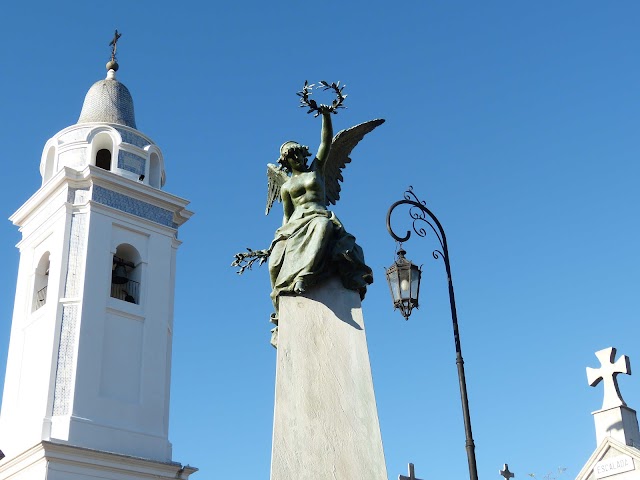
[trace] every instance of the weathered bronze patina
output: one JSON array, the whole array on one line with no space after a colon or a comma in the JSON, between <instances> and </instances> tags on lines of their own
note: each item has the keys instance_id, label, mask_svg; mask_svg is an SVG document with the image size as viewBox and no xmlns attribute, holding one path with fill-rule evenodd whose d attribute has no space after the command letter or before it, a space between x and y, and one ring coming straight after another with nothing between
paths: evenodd
<instances>
[{"instance_id":1,"label":"weathered bronze patina","mask_svg":"<svg viewBox=\"0 0 640 480\"><path fill-rule=\"evenodd\" d=\"M308 112L322 117L321 142L313 161L308 166L309 148L294 141L288 141L281 145L278 165L269 164L267 169L268 187L266 214L270 211L276 199L282 201L284 214L282 226L276 230L274 238L268 249L255 251L249 249L245 252L237 254L232 265L240 268L238 273L242 273L256 261L262 264L268 261L272 287L271 297L275 306L277 322L278 299L281 294L299 294L332 275L338 275L345 288L358 291L363 299L368 285L373 281L372 270L365 264L363 250L356 244L355 237L347 232L335 214L326 208L340 199L342 169L351 161L349 154L365 135L385 121L381 119L373 120L342 131L333 137L331 114L337 112L346 97L339 83L320 82L320 87L335 91L336 98L331 105L319 105L309 98L313 86L306 83L304 89L297 94L301 97L301 106L309 108Z\"/></svg>"}]
</instances>

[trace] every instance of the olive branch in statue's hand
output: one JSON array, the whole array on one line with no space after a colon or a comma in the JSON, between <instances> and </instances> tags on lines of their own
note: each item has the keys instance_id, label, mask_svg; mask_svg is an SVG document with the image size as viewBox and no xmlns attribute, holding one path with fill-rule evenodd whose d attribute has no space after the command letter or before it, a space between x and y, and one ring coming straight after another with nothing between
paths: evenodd
<instances>
[{"instance_id":1,"label":"olive branch in statue's hand","mask_svg":"<svg viewBox=\"0 0 640 480\"><path fill-rule=\"evenodd\" d=\"M247 251L238 253L234 255L235 260L231 264L232 267L240 267L237 273L241 274L247 269L251 270L254 263L257 261L259 266L265 263L268 259L271 253L271 249L259 250L255 251L247 247Z\"/></svg>"},{"instance_id":2,"label":"olive branch in statue's hand","mask_svg":"<svg viewBox=\"0 0 640 480\"><path fill-rule=\"evenodd\" d=\"M302 90L302 91L295 93L300 97L300 107L309 109L307 113L315 112L314 117L316 117L324 113L337 113L337 109L346 108L343 103L347 96L342 93L345 85L341 86L339 81L330 83L321 80L318 85L310 84L306 80ZM317 88L323 88L323 91L332 90L336 93L336 97L330 105L319 104L314 100L309 98L311 95L314 87Z\"/></svg>"}]
</instances>

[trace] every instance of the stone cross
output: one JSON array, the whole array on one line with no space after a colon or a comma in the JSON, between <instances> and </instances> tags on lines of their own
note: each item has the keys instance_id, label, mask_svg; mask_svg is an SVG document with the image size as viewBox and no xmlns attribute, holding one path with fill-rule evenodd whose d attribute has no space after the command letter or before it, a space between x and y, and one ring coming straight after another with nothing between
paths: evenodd
<instances>
[{"instance_id":1,"label":"stone cross","mask_svg":"<svg viewBox=\"0 0 640 480\"><path fill-rule=\"evenodd\" d=\"M600 369L586 368L588 382L590 386L595 386L604 380L604 396L602 410L613 408L626 405L620 394L616 376L621 373L630 375L631 373L629 357L625 355L622 356L615 362L616 348L610 347L594 353L601 363Z\"/></svg>"},{"instance_id":2,"label":"stone cross","mask_svg":"<svg viewBox=\"0 0 640 480\"><path fill-rule=\"evenodd\" d=\"M399 475L398 479L401 480L420 480L415 477L414 468L414 464L410 463L408 465L408 470L409 476Z\"/></svg>"},{"instance_id":3,"label":"stone cross","mask_svg":"<svg viewBox=\"0 0 640 480\"><path fill-rule=\"evenodd\" d=\"M499 474L505 478L507 480L515 477L515 474L510 471L508 466L509 465L505 463L503 469L501 470L499 470Z\"/></svg>"},{"instance_id":4,"label":"stone cross","mask_svg":"<svg viewBox=\"0 0 640 480\"><path fill-rule=\"evenodd\" d=\"M109 44L112 48L111 59L113 61L115 61L117 45L117 43L121 35L116 28L113 38Z\"/></svg>"}]
</instances>

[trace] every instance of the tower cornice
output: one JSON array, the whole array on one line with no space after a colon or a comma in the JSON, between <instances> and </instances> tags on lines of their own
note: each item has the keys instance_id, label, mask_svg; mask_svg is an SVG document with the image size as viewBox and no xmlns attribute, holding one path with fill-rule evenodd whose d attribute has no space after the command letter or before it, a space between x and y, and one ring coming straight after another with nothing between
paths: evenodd
<instances>
[{"instance_id":1,"label":"tower cornice","mask_svg":"<svg viewBox=\"0 0 640 480\"><path fill-rule=\"evenodd\" d=\"M96 187L101 187L139 201L147 203L172 212L174 219L175 227L182 225L194 214L185 208L190 202L183 198L118 175L111 173L93 165L89 165L81 171L68 167L64 167L48 182L44 185L17 210L9 219L17 226L24 227L32 215L37 212L53 197L61 194L64 190L73 189L92 189Z\"/></svg>"}]
</instances>

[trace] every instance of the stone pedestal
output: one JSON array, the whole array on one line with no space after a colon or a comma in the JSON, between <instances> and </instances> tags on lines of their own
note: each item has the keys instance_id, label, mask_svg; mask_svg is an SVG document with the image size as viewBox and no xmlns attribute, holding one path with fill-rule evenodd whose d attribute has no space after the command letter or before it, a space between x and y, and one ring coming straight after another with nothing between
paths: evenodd
<instances>
[{"instance_id":1,"label":"stone pedestal","mask_svg":"<svg viewBox=\"0 0 640 480\"><path fill-rule=\"evenodd\" d=\"M338 280L331 280L312 289L304 296L281 296L279 302L279 330L277 356L276 387L271 472L271 480L387 480L387 476L371 373L359 293L344 288Z\"/></svg>"},{"instance_id":2,"label":"stone pedestal","mask_svg":"<svg viewBox=\"0 0 640 480\"><path fill-rule=\"evenodd\" d=\"M626 406L619 406L611 408L599 410L592 413L594 417L594 421L596 430L596 438L598 446L606 437L611 437L623 444L636 447L640 446L640 434L636 411Z\"/></svg>"}]
</instances>

